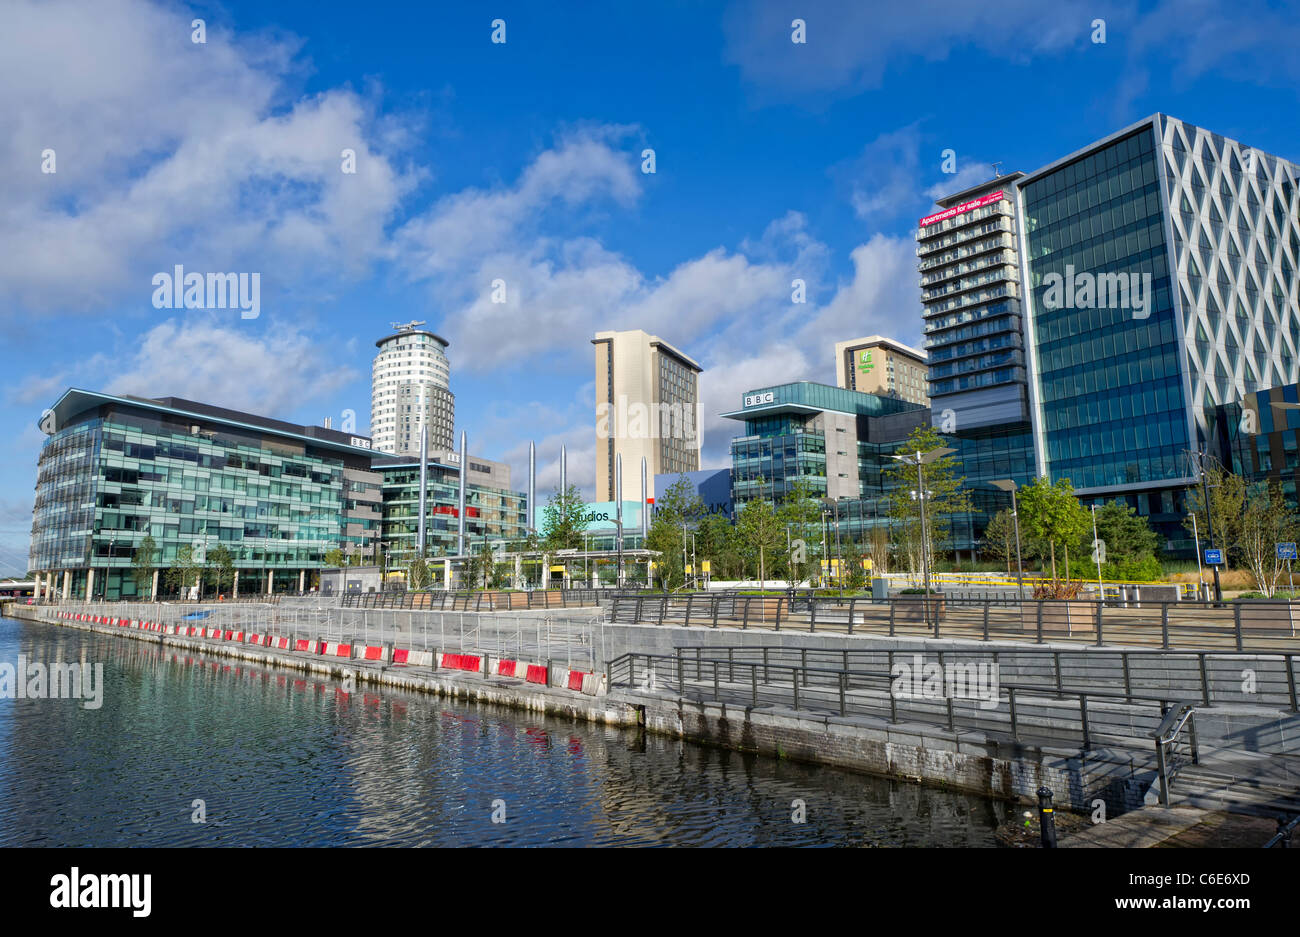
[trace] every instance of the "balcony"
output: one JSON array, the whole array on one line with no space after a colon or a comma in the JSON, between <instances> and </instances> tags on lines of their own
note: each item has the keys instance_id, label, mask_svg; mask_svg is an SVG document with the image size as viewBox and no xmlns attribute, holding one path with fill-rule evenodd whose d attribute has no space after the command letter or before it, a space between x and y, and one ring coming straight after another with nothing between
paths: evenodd
<instances>
[{"instance_id":1,"label":"balcony","mask_svg":"<svg viewBox=\"0 0 1300 937\"><path fill-rule=\"evenodd\" d=\"M1014 238L1008 234L997 234L972 242L964 242L961 246L937 255L933 254L918 262L918 270L922 272L935 269L964 259L999 250L1014 250Z\"/></svg>"},{"instance_id":2,"label":"balcony","mask_svg":"<svg viewBox=\"0 0 1300 937\"><path fill-rule=\"evenodd\" d=\"M928 257L939 251L961 244L965 244L975 239L997 234L1004 234L1010 237L1014 232L1012 219L1008 217L999 217L994 220L957 233L919 243L916 248L917 257Z\"/></svg>"},{"instance_id":3,"label":"balcony","mask_svg":"<svg viewBox=\"0 0 1300 937\"><path fill-rule=\"evenodd\" d=\"M1005 199L983 207L964 212L939 222L918 229L916 237L918 241L927 241L933 238L995 218L1011 219L1013 215L1010 200Z\"/></svg>"}]
</instances>

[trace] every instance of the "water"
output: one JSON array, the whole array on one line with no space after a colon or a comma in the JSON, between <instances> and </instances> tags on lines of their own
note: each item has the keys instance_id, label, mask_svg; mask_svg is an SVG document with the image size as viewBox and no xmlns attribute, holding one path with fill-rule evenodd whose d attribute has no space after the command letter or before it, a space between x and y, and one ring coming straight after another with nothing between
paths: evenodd
<instances>
[{"instance_id":1,"label":"water","mask_svg":"<svg viewBox=\"0 0 1300 937\"><path fill-rule=\"evenodd\" d=\"M339 681L54 626L0 618L0 662L80 660L104 663L104 705L93 711L72 700L0 700L0 846L680 845L751 846L993 846L992 830L1007 816L1008 806L983 798L714 749L619 729L383 688L344 693ZM796 798L806 803L806 823L791 822ZM195 823L196 800L202 800L207 822Z\"/></svg>"}]
</instances>

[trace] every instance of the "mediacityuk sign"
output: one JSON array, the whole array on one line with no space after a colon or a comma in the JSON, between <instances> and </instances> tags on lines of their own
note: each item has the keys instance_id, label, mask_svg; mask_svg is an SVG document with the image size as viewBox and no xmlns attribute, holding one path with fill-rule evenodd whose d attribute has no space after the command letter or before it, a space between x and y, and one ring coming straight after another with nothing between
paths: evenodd
<instances>
[{"instance_id":1,"label":"mediacityuk sign","mask_svg":"<svg viewBox=\"0 0 1300 937\"><path fill-rule=\"evenodd\" d=\"M918 223L918 227L924 227L1004 199L1005 191L998 191L971 201L966 202L943 211L920 219Z\"/></svg>"}]
</instances>

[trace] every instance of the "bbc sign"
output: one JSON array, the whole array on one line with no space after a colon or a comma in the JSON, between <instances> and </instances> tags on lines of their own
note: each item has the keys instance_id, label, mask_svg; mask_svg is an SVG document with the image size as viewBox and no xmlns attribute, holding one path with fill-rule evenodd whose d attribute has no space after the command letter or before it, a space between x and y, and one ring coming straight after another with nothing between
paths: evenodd
<instances>
[{"instance_id":1,"label":"bbc sign","mask_svg":"<svg viewBox=\"0 0 1300 937\"><path fill-rule=\"evenodd\" d=\"M750 407L774 402L774 392L769 392L747 395L744 398L744 407Z\"/></svg>"}]
</instances>

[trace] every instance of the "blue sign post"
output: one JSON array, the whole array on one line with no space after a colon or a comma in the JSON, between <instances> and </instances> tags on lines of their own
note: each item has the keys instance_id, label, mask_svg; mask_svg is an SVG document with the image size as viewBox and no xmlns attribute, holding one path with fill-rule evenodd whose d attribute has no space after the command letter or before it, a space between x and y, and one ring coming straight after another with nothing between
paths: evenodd
<instances>
[{"instance_id":1,"label":"blue sign post","mask_svg":"<svg viewBox=\"0 0 1300 937\"><path fill-rule=\"evenodd\" d=\"M1222 565L1223 562L1222 549L1211 549L1207 548L1205 551L1205 564L1213 566Z\"/></svg>"},{"instance_id":2,"label":"blue sign post","mask_svg":"<svg viewBox=\"0 0 1300 937\"><path fill-rule=\"evenodd\" d=\"M1294 542L1276 543L1276 555L1279 560L1285 559L1287 562L1289 587L1292 593L1294 593L1294 585L1292 569L1292 561L1297 558L1297 544Z\"/></svg>"}]
</instances>

